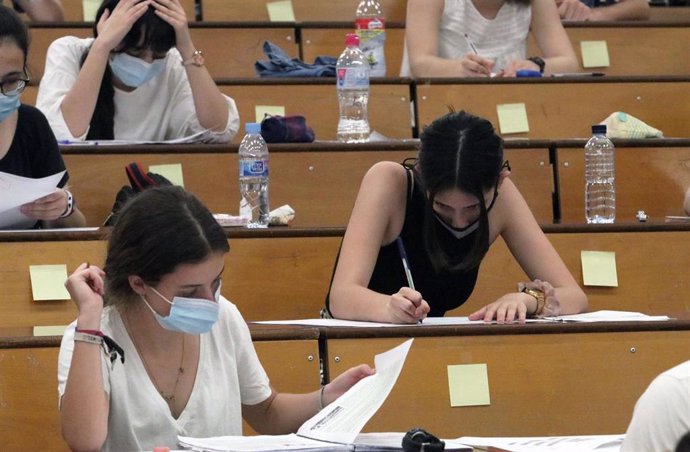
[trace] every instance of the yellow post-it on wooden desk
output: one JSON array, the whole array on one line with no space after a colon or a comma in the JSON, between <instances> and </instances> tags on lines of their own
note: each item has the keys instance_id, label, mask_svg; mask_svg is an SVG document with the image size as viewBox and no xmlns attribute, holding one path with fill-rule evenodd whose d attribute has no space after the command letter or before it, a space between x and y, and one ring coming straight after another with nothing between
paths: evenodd
<instances>
[{"instance_id":1,"label":"yellow post-it on wooden desk","mask_svg":"<svg viewBox=\"0 0 690 452\"><path fill-rule=\"evenodd\" d=\"M95 21L96 13L102 2L102 0L82 0L83 20L87 22L91 22Z\"/></svg>"},{"instance_id":2,"label":"yellow post-it on wooden desk","mask_svg":"<svg viewBox=\"0 0 690 452\"><path fill-rule=\"evenodd\" d=\"M447 367L450 397L450 403L452 407L490 405L490 398L487 367L487 364L467 364L463 365L451 365Z\"/></svg>"},{"instance_id":3,"label":"yellow post-it on wooden desk","mask_svg":"<svg viewBox=\"0 0 690 452\"><path fill-rule=\"evenodd\" d=\"M295 22L295 17L293 7L291 0L282 0L280 1L272 2L265 4L269 15L269 20L273 22Z\"/></svg>"},{"instance_id":4,"label":"yellow post-it on wooden desk","mask_svg":"<svg viewBox=\"0 0 690 452\"><path fill-rule=\"evenodd\" d=\"M607 45L607 41L581 41L580 43L583 66L584 68L605 67L609 67L610 63Z\"/></svg>"},{"instance_id":5,"label":"yellow post-it on wooden desk","mask_svg":"<svg viewBox=\"0 0 690 452\"><path fill-rule=\"evenodd\" d=\"M175 185L182 187L184 187L184 181L182 168L182 164L176 163L178 164L171 164L149 165L149 172L155 173L165 177L166 178Z\"/></svg>"},{"instance_id":6,"label":"yellow post-it on wooden desk","mask_svg":"<svg viewBox=\"0 0 690 452\"><path fill-rule=\"evenodd\" d=\"M63 263L58 265L29 265L32 291L34 301L49 300L68 300L71 298L64 285L67 278L67 268Z\"/></svg>"},{"instance_id":7,"label":"yellow post-it on wooden desk","mask_svg":"<svg viewBox=\"0 0 690 452\"><path fill-rule=\"evenodd\" d=\"M255 121L260 124L264 118L266 114L274 116L285 116L285 106L257 105L255 107Z\"/></svg>"},{"instance_id":8,"label":"yellow post-it on wooden desk","mask_svg":"<svg viewBox=\"0 0 690 452\"><path fill-rule=\"evenodd\" d=\"M583 251L581 253L581 259L583 278L583 284L586 286L593 286L618 287L615 252L595 251Z\"/></svg>"},{"instance_id":9,"label":"yellow post-it on wooden desk","mask_svg":"<svg viewBox=\"0 0 690 452\"><path fill-rule=\"evenodd\" d=\"M497 105L497 110L499 123L500 133L505 134L529 132L529 127L525 103L514 103L512 104L501 104Z\"/></svg>"},{"instance_id":10,"label":"yellow post-it on wooden desk","mask_svg":"<svg viewBox=\"0 0 690 452\"><path fill-rule=\"evenodd\" d=\"M33 336L63 336L66 329L68 325L57 325L53 326L33 326Z\"/></svg>"}]
</instances>

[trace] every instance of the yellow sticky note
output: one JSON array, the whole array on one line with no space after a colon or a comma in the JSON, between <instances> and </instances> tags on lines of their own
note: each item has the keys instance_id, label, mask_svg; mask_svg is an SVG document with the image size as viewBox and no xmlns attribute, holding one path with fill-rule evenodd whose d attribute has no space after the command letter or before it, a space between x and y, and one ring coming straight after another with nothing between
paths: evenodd
<instances>
[{"instance_id":1,"label":"yellow sticky note","mask_svg":"<svg viewBox=\"0 0 690 452\"><path fill-rule=\"evenodd\" d=\"M447 366L450 397L450 403L452 407L490 405L490 399L488 377L487 364L467 364L465 365L453 365Z\"/></svg>"},{"instance_id":2,"label":"yellow sticky note","mask_svg":"<svg viewBox=\"0 0 690 452\"><path fill-rule=\"evenodd\" d=\"M526 107L524 103L515 103L511 104L501 104L497 105L497 112L498 114L500 133L505 134L529 132L529 127L526 110Z\"/></svg>"},{"instance_id":3,"label":"yellow sticky note","mask_svg":"<svg viewBox=\"0 0 690 452\"><path fill-rule=\"evenodd\" d=\"M606 67L610 66L610 63L607 45L607 41L582 41L580 42L583 65L584 68L601 67Z\"/></svg>"},{"instance_id":4,"label":"yellow sticky note","mask_svg":"<svg viewBox=\"0 0 690 452\"><path fill-rule=\"evenodd\" d=\"M95 20L96 13L102 2L102 0L82 0L83 16L83 21L91 22Z\"/></svg>"},{"instance_id":5,"label":"yellow sticky note","mask_svg":"<svg viewBox=\"0 0 690 452\"><path fill-rule=\"evenodd\" d=\"M285 116L285 106L257 105L255 107L255 119L257 123L261 123L264 118L265 114L276 116Z\"/></svg>"},{"instance_id":6,"label":"yellow sticky note","mask_svg":"<svg viewBox=\"0 0 690 452\"><path fill-rule=\"evenodd\" d=\"M63 336L65 331L67 327L66 325L58 325L54 326L33 326L33 336Z\"/></svg>"},{"instance_id":7,"label":"yellow sticky note","mask_svg":"<svg viewBox=\"0 0 690 452\"><path fill-rule=\"evenodd\" d=\"M618 287L615 252L595 251L581 251L581 259L583 278L583 284L586 286L595 286Z\"/></svg>"},{"instance_id":8,"label":"yellow sticky note","mask_svg":"<svg viewBox=\"0 0 690 452\"><path fill-rule=\"evenodd\" d=\"M178 164L171 164L149 165L149 172L160 174L169 180L175 185L179 186L184 187L183 173L181 164L177 163Z\"/></svg>"},{"instance_id":9,"label":"yellow sticky note","mask_svg":"<svg viewBox=\"0 0 690 452\"><path fill-rule=\"evenodd\" d=\"M293 7L291 0L280 0L282 1L271 2L266 4L269 16L269 20L273 22L295 22L295 17Z\"/></svg>"},{"instance_id":10,"label":"yellow sticky note","mask_svg":"<svg viewBox=\"0 0 690 452\"><path fill-rule=\"evenodd\" d=\"M67 272L66 265L61 264L59 265L30 265L29 269L30 271L31 284L34 301L47 300L68 300L71 298L64 285L67 278Z\"/></svg>"}]
</instances>

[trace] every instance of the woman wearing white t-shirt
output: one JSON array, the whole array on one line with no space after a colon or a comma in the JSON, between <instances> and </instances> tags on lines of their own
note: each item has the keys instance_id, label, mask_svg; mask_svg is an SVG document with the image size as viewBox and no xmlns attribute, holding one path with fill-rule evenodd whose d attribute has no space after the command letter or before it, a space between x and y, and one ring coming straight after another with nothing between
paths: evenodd
<instances>
[{"instance_id":1,"label":"woman wearing white t-shirt","mask_svg":"<svg viewBox=\"0 0 690 452\"><path fill-rule=\"evenodd\" d=\"M225 266L224 258L229 249L227 237L212 215L196 198L179 187L149 188L131 200L120 213L109 240L104 270L84 263L68 278L66 286L78 308L78 318L64 333L59 355L58 376L62 435L71 449L113 451L150 450L158 446L177 447L177 435L197 437L242 435L242 417L258 432L274 434L293 432L303 423L373 370L365 365L351 368L318 391L307 394L278 394L272 388L253 347L248 327L235 306L220 295L221 276ZM104 354L104 348L116 354Z\"/></svg>"},{"instance_id":2,"label":"woman wearing white t-shirt","mask_svg":"<svg viewBox=\"0 0 690 452\"><path fill-rule=\"evenodd\" d=\"M70 36L59 38L48 49L44 74L39 87L37 106L46 116L58 139L67 141L94 140L167 140L181 138L199 133L198 142L228 142L239 129L239 119L234 101L220 92L204 64L203 54L195 48L190 35L185 11L178 0L104 0L97 13L94 28L95 38L81 39Z\"/></svg>"},{"instance_id":3,"label":"woman wearing white t-shirt","mask_svg":"<svg viewBox=\"0 0 690 452\"><path fill-rule=\"evenodd\" d=\"M518 70L530 70L545 73L571 72L577 69L578 63L573 48L563 27L553 0L408 0L406 23L406 46L408 58L403 64L401 75L419 77L487 77L491 75L514 77ZM527 37L531 30L542 53L542 57L526 55Z\"/></svg>"}]
</instances>

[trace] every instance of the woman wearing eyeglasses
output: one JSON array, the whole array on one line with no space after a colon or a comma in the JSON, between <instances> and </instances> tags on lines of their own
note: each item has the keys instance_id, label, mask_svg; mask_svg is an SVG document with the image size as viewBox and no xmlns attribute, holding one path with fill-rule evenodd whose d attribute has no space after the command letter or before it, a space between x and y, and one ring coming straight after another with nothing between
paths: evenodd
<instances>
[{"instance_id":1,"label":"woman wearing eyeglasses","mask_svg":"<svg viewBox=\"0 0 690 452\"><path fill-rule=\"evenodd\" d=\"M341 247L326 304L331 316L335 318L398 323L415 323L428 316L441 316L463 304L470 296L475 286L480 264L492 243L501 236L531 281L520 285L518 290L508 293L471 314L469 319L502 323L523 322L530 316L569 314L586 311L588 304L586 296L540 228L521 194L509 178L510 167L503 159L503 143L489 121L463 112L452 112L436 120L423 131L418 159L411 163L378 162L364 176ZM404 256L411 271L407 272L401 262Z\"/></svg>"},{"instance_id":2,"label":"woman wearing eyeglasses","mask_svg":"<svg viewBox=\"0 0 690 452\"><path fill-rule=\"evenodd\" d=\"M46 119L40 111L30 106L21 104L20 96L28 81L26 66L28 47L28 35L25 23L10 9L0 4L0 171L19 176L31 178L40 178L50 176L66 169L59 151L56 140ZM68 227L83 226L86 220L76 206L76 201L66 187L69 175L65 173L54 192L21 207L22 219L2 221L3 228L24 229L39 227Z\"/></svg>"}]
</instances>

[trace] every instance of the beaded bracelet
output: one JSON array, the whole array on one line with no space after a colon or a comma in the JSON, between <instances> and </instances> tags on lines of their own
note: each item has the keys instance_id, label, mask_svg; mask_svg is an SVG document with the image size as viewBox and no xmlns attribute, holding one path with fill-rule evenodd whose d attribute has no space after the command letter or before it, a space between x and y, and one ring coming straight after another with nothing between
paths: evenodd
<instances>
[{"instance_id":1,"label":"beaded bracelet","mask_svg":"<svg viewBox=\"0 0 690 452\"><path fill-rule=\"evenodd\" d=\"M73 214L75 205L74 200L72 193L68 190L64 189L66 190L64 190L67 196L67 206L65 210L60 216L59 218L64 218L68 217Z\"/></svg>"}]
</instances>

